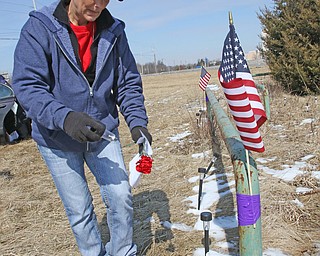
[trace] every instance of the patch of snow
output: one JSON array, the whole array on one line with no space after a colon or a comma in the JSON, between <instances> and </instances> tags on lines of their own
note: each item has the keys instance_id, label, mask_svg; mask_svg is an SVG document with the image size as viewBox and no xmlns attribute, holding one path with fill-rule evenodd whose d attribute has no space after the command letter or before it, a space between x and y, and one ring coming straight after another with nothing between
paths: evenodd
<instances>
[{"instance_id":1,"label":"patch of snow","mask_svg":"<svg viewBox=\"0 0 320 256\"><path fill-rule=\"evenodd\" d=\"M312 171L312 177L316 178L316 179L320 180L320 171Z\"/></svg>"},{"instance_id":2,"label":"patch of snow","mask_svg":"<svg viewBox=\"0 0 320 256\"><path fill-rule=\"evenodd\" d=\"M228 256L228 254L222 254L218 252L209 250L208 254L207 252L206 255L207 256ZM199 248L194 252L193 256L203 256L205 253L205 249L203 248Z\"/></svg>"},{"instance_id":3,"label":"patch of snow","mask_svg":"<svg viewBox=\"0 0 320 256\"><path fill-rule=\"evenodd\" d=\"M270 158L258 158L254 161L262 163L267 163L271 161L275 161L277 158L278 157L274 157Z\"/></svg>"},{"instance_id":4,"label":"patch of snow","mask_svg":"<svg viewBox=\"0 0 320 256\"><path fill-rule=\"evenodd\" d=\"M314 189L303 187L297 187L296 190L297 195L298 194L303 194L311 191Z\"/></svg>"},{"instance_id":5,"label":"patch of snow","mask_svg":"<svg viewBox=\"0 0 320 256\"><path fill-rule=\"evenodd\" d=\"M287 182L293 181L296 176L303 174L303 171L295 168L289 168L291 167L286 168L283 170L277 170L269 168L269 167L258 165L258 169L260 169L269 174L275 177L283 180Z\"/></svg>"},{"instance_id":6,"label":"patch of snow","mask_svg":"<svg viewBox=\"0 0 320 256\"><path fill-rule=\"evenodd\" d=\"M281 250L273 248L270 248L268 249L263 252L263 256L287 256L287 254L284 254Z\"/></svg>"},{"instance_id":7,"label":"patch of snow","mask_svg":"<svg viewBox=\"0 0 320 256\"><path fill-rule=\"evenodd\" d=\"M275 125L271 128L273 129L278 130L284 130L284 129L283 125Z\"/></svg>"},{"instance_id":8,"label":"patch of snow","mask_svg":"<svg viewBox=\"0 0 320 256\"><path fill-rule=\"evenodd\" d=\"M193 227L191 227L185 224L181 223L170 223L169 221L165 221L161 223L162 226L168 229L176 229L182 231L189 232L193 230Z\"/></svg>"},{"instance_id":9,"label":"patch of snow","mask_svg":"<svg viewBox=\"0 0 320 256\"><path fill-rule=\"evenodd\" d=\"M217 246L221 248L228 249L228 248L232 248L236 249L236 245L234 243L226 242L217 242L216 245Z\"/></svg>"},{"instance_id":10,"label":"patch of snow","mask_svg":"<svg viewBox=\"0 0 320 256\"><path fill-rule=\"evenodd\" d=\"M309 118L310 119L305 119L299 124L302 125L309 124L315 121L315 119Z\"/></svg>"},{"instance_id":11,"label":"patch of snow","mask_svg":"<svg viewBox=\"0 0 320 256\"><path fill-rule=\"evenodd\" d=\"M303 161L307 161L315 157L316 156L311 154L306 156L300 159Z\"/></svg>"},{"instance_id":12,"label":"patch of snow","mask_svg":"<svg viewBox=\"0 0 320 256\"><path fill-rule=\"evenodd\" d=\"M199 177L200 176L195 176L188 179L188 181L189 183L193 183L198 181Z\"/></svg>"},{"instance_id":13,"label":"patch of snow","mask_svg":"<svg viewBox=\"0 0 320 256\"><path fill-rule=\"evenodd\" d=\"M208 84L207 87L214 91L219 91L220 89L218 85L216 84Z\"/></svg>"},{"instance_id":14,"label":"patch of snow","mask_svg":"<svg viewBox=\"0 0 320 256\"><path fill-rule=\"evenodd\" d=\"M210 156L211 151L204 151L206 152L192 154L192 158L205 158Z\"/></svg>"},{"instance_id":15,"label":"patch of snow","mask_svg":"<svg viewBox=\"0 0 320 256\"><path fill-rule=\"evenodd\" d=\"M272 169L268 167L260 165L258 165L258 168L269 174L273 176L281 179L285 181L286 182L290 182L294 180L298 175L301 175L305 173L305 168L313 169L316 167L305 162L315 156L310 154L300 159L303 161L297 161L292 165L283 165L281 166L285 169L281 170L278 170ZM314 177L320 180L320 171L312 171L311 174ZM267 160L262 158L258 159L255 160L258 161L262 163L267 163L268 161ZM273 158L268 158L271 159Z\"/></svg>"},{"instance_id":16,"label":"patch of snow","mask_svg":"<svg viewBox=\"0 0 320 256\"><path fill-rule=\"evenodd\" d=\"M172 137L169 137L170 141L175 142L177 142L182 139L190 135L191 134L193 134L189 131L185 131L185 132L178 134Z\"/></svg>"},{"instance_id":17,"label":"patch of snow","mask_svg":"<svg viewBox=\"0 0 320 256\"><path fill-rule=\"evenodd\" d=\"M300 208L304 208L304 204L302 203L296 198L296 199L290 201L295 204Z\"/></svg>"},{"instance_id":18,"label":"patch of snow","mask_svg":"<svg viewBox=\"0 0 320 256\"><path fill-rule=\"evenodd\" d=\"M263 252L263 256L288 256L288 255L283 253L281 250L273 248L269 248ZM222 254L222 253L210 250L209 251L206 255L207 256L227 256L230 254ZM199 248L194 252L193 256L203 256L205 252L205 249L203 248Z\"/></svg>"}]
</instances>

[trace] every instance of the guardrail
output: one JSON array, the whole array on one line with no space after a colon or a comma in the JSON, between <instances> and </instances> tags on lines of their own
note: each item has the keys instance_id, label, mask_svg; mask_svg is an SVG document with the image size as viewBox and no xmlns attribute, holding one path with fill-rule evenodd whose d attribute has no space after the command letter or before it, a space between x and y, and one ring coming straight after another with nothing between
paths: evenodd
<instances>
[{"instance_id":1,"label":"guardrail","mask_svg":"<svg viewBox=\"0 0 320 256\"><path fill-rule=\"evenodd\" d=\"M210 122L213 122L214 117L218 126L231 158L233 166L236 185L237 202L239 227L239 251L241 256L258 256L262 255L262 237L261 228L260 205L260 191L258 177L258 173L255 161L249 153L249 167L248 165L246 151L244 147L239 134L226 113L220 105L218 101L209 87L205 88L208 101L207 111ZM267 117L270 117L269 97L268 90L264 87L260 87L264 93L264 101ZM247 214L245 215L255 215L253 216L241 216L241 207ZM247 218L254 218L253 222L248 220ZM249 181L251 181L251 188L249 182Z\"/></svg>"}]
</instances>

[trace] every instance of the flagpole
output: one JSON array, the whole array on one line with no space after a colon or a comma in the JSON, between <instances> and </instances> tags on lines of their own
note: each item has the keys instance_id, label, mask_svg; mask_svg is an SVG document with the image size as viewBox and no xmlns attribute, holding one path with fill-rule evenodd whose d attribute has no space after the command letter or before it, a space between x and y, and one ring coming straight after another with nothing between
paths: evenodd
<instances>
[{"instance_id":1,"label":"flagpole","mask_svg":"<svg viewBox=\"0 0 320 256\"><path fill-rule=\"evenodd\" d=\"M36 4L35 0L33 0L33 5L35 11L36 9L37 11Z\"/></svg>"},{"instance_id":2,"label":"flagpole","mask_svg":"<svg viewBox=\"0 0 320 256\"><path fill-rule=\"evenodd\" d=\"M249 152L247 149L245 149L246 153L247 169L248 175L247 173L248 177L249 189L250 196L252 196L252 189L251 182L251 178L250 171L251 173L250 167Z\"/></svg>"},{"instance_id":3,"label":"flagpole","mask_svg":"<svg viewBox=\"0 0 320 256\"><path fill-rule=\"evenodd\" d=\"M203 109L202 110L207 112L206 101L206 93L204 89L203 94Z\"/></svg>"},{"instance_id":4,"label":"flagpole","mask_svg":"<svg viewBox=\"0 0 320 256\"><path fill-rule=\"evenodd\" d=\"M233 12L229 11L229 24L232 25L233 25L233 20L232 13Z\"/></svg>"},{"instance_id":5,"label":"flagpole","mask_svg":"<svg viewBox=\"0 0 320 256\"><path fill-rule=\"evenodd\" d=\"M251 196L253 195L252 188L251 173L250 162L249 155L249 151L246 149L245 148L246 156L247 167L246 170L247 168L248 185L249 191L249 195ZM233 25L234 24L232 13L233 12L229 11L229 25ZM256 223L254 223L253 226L254 230L256 227Z\"/></svg>"},{"instance_id":6,"label":"flagpole","mask_svg":"<svg viewBox=\"0 0 320 256\"><path fill-rule=\"evenodd\" d=\"M252 189L251 172L250 166L249 151L246 149L245 148L246 155L247 169L246 167L247 171L248 183L249 191L249 195L252 196L253 194ZM229 25L233 25L233 18L232 13L233 12L229 11ZM253 226L255 230L256 227L256 224L254 222Z\"/></svg>"}]
</instances>

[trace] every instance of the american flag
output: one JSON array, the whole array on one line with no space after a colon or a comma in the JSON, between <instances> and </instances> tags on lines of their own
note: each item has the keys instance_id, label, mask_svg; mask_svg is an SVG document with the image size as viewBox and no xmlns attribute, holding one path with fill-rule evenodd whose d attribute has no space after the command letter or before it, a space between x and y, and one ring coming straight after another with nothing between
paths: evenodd
<instances>
[{"instance_id":1,"label":"american flag","mask_svg":"<svg viewBox=\"0 0 320 256\"><path fill-rule=\"evenodd\" d=\"M201 68L201 73L199 82L199 86L204 92L206 88L211 77L211 74L208 73L204 67Z\"/></svg>"},{"instance_id":2,"label":"american flag","mask_svg":"<svg viewBox=\"0 0 320 256\"><path fill-rule=\"evenodd\" d=\"M265 148L258 128L267 120L265 111L260 99L241 46L233 25L231 23L229 32L225 39L222 57L222 61L218 73L219 79L226 97L229 106L241 138L246 149L258 152L264 152Z\"/></svg>"}]
</instances>

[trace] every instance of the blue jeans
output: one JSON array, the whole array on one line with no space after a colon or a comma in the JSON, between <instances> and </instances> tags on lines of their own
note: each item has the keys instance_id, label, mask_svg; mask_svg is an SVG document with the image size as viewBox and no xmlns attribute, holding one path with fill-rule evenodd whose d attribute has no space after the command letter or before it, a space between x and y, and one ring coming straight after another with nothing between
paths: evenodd
<instances>
[{"instance_id":1,"label":"blue jeans","mask_svg":"<svg viewBox=\"0 0 320 256\"><path fill-rule=\"evenodd\" d=\"M133 210L131 189L128 180L128 175L125 166L119 141L108 142L103 140L99 142L97 150L93 152L65 152L60 150L52 149L38 145L39 150L49 169L63 204L81 254L87 256L98 256L102 255L115 256L136 255L136 245L132 243L133 229ZM110 240L105 247L102 242L94 209L92 202L92 197L87 184L84 169L85 162L94 176L99 186L102 198L107 210L107 221L110 232Z\"/></svg>"}]
</instances>

